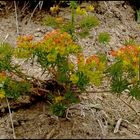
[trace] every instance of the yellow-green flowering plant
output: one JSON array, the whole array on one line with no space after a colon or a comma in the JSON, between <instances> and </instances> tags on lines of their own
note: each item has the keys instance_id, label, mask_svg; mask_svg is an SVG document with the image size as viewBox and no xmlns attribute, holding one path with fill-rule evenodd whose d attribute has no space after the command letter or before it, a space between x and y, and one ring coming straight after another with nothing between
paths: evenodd
<instances>
[{"instance_id":1,"label":"yellow-green flowering plant","mask_svg":"<svg viewBox=\"0 0 140 140\"><path fill-rule=\"evenodd\" d=\"M109 67L107 71L109 75L111 78L111 87L113 92L119 94L117 95L121 95L123 91L128 90L130 96L131 96L137 99L140 99L140 49L138 45L129 45L129 44L127 45L122 47L116 51L111 51L111 53L110 53L115 59L115 60L111 66Z\"/></svg>"},{"instance_id":2,"label":"yellow-green flowering plant","mask_svg":"<svg viewBox=\"0 0 140 140\"><path fill-rule=\"evenodd\" d=\"M79 100L76 96L76 91L81 92L86 89L86 87L90 84L92 84L99 85L101 81L103 76L103 72L106 66L106 58L101 55L97 56L95 55L85 58L83 54L82 48L74 42L72 38L69 34L58 29L57 29L44 35L43 39L36 41L35 42L32 36L22 36L18 37L17 42L17 47L15 50L15 56L19 58L23 56L28 59L28 58L32 58L33 60L36 56L37 61L41 66L43 70L49 72L49 79L46 83L42 85L42 88L46 88L46 90L51 89L49 95L48 93L49 99L49 100L52 104L53 110L53 112L59 116L63 116L61 115L64 114L64 110L72 103L73 103ZM75 57L75 60L72 61L71 56ZM58 108L62 109L61 112ZM49 84L48 86L48 82L49 80ZM55 85L54 87L52 86Z\"/></svg>"},{"instance_id":3,"label":"yellow-green flowering plant","mask_svg":"<svg viewBox=\"0 0 140 140\"><path fill-rule=\"evenodd\" d=\"M3 99L5 96L5 91L3 90L3 86L6 79L6 75L5 72L1 72L0 75L0 99Z\"/></svg>"},{"instance_id":4,"label":"yellow-green flowering plant","mask_svg":"<svg viewBox=\"0 0 140 140\"><path fill-rule=\"evenodd\" d=\"M26 80L22 79L22 81L17 81L17 79L13 78L13 75L15 72L17 76L19 73L18 66L16 65L12 65L12 58L14 53L14 49L12 48L10 44L6 43L1 43L0 46L0 98L3 99L4 97L13 98L17 98L22 94L29 91L29 84Z\"/></svg>"}]
</instances>

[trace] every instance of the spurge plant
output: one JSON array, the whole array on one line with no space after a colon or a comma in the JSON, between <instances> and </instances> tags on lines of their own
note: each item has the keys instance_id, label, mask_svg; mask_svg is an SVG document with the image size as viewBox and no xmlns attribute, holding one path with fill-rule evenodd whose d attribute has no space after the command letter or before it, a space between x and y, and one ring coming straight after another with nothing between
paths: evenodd
<instances>
[{"instance_id":1,"label":"spurge plant","mask_svg":"<svg viewBox=\"0 0 140 140\"><path fill-rule=\"evenodd\" d=\"M39 96L43 96L51 104L51 108L54 114L60 116L64 116L66 110L70 105L79 101L78 94L84 91L88 85L92 84L99 85L104 75L104 71L106 67L106 60L105 56L101 55L93 55L86 58L83 53L82 48L73 41L71 36L67 33L59 30L55 30L48 33L42 39L38 41L34 41L34 39L32 35L26 36L19 36L17 39L17 47L13 49L12 47L6 44L2 44L0 48L0 68L1 80L0 78L1 85L0 96L1 98L5 97L12 98L16 99L23 94L36 94ZM43 73L48 72L48 76L45 81L40 80L25 74L20 70L20 66L14 65L12 63L12 58L14 57L19 58L23 58L28 60L31 59L32 61L31 63L35 61L41 66ZM36 81L37 79L40 83L38 86Z\"/></svg>"}]
</instances>

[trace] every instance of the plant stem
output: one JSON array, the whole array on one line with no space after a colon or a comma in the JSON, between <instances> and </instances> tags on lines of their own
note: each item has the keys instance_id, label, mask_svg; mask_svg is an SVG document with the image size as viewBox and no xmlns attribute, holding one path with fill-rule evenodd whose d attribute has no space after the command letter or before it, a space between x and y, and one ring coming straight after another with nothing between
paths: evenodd
<instances>
[{"instance_id":1,"label":"plant stem","mask_svg":"<svg viewBox=\"0 0 140 140\"><path fill-rule=\"evenodd\" d=\"M73 30L74 30L74 24L75 20L73 19L75 19L74 12L74 7L72 7L72 21L71 22Z\"/></svg>"},{"instance_id":2,"label":"plant stem","mask_svg":"<svg viewBox=\"0 0 140 140\"><path fill-rule=\"evenodd\" d=\"M17 10L16 1L14 1L15 11L16 23L17 33L17 37L19 34L19 28L18 17Z\"/></svg>"},{"instance_id":3,"label":"plant stem","mask_svg":"<svg viewBox=\"0 0 140 140\"><path fill-rule=\"evenodd\" d=\"M87 93L102 93L107 92L111 92L111 90L102 90L100 91L92 90L90 91L84 91ZM80 91L76 91L73 93L83 93Z\"/></svg>"},{"instance_id":4,"label":"plant stem","mask_svg":"<svg viewBox=\"0 0 140 140\"><path fill-rule=\"evenodd\" d=\"M16 139L15 131L13 121L11 111L9 103L7 98L6 96L6 100L9 112L10 118L11 123L13 132L13 138Z\"/></svg>"},{"instance_id":5,"label":"plant stem","mask_svg":"<svg viewBox=\"0 0 140 140\"><path fill-rule=\"evenodd\" d=\"M25 75L27 74L22 73L22 72L15 69L10 71L12 72L12 73L19 77L28 81L32 81L27 78L30 78L34 80L38 81L42 83L45 83L45 81L38 79L34 78L36 77Z\"/></svg>"},{"instance_id":6,"label":"plant stem","mask_svg":"<svg viewBox=\"0 0 140 140\"><path fill-rule=\"evenodd\" d=\"M138 74L138 81L140 81L140 52L139 54L139 61L138 66L139 64L138 69L139 69Z\"/></svg>"},{"instance_id":7,"label":"plant stem","mask_svg":"<svg viewBox=\"0 0 140 140\"><path fill-rule=\"evenodd\" d=\"M32 88L31 91L39 90L45 92L45 93L49 93L49 91L45 89L41 88Z\"/></svg>"},{"instance_id":8,"label":"plant stem","mask_svg":"<svg viewBox=\"0 0 140 140\"><path fill-rule=\"evenodd\" d=\"M31 19L33 16L36 10L40 3L40 0L38 3L31 14L30 19L29 17L28 25L30 23Z\"/></svg>"},{"instance_id":9,"label":"plant stem","mask_svg":"<svg viewBox=\"0 0 140 140\"><path fill-rule=\"evenodd\" d=\"M72 27L71 34L73 38L73 35L75 28L74 24L75 20L75 12L76 2L75 1L71 1L71 10L72 8L71 15L71 25Z\"/></svg>"}]
</instances>

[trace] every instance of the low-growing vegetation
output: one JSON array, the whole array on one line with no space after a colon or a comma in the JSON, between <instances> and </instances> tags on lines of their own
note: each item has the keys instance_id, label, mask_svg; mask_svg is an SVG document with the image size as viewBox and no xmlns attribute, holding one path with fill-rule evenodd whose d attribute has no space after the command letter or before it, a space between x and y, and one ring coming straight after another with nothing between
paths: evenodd
<instances>
[{"instance_id":1,"label":"low-growing vegetation","mask_svg":"<svg viewBox=\"0 0 140 140\"><path fill-rule=\"evenodd\" d=\"M105 56L101 55L96 56L96 55L91 56L86 58L85 57L82 50L80 46L74 43L71 36L67 33L59 30L55 30L46 34L43 39L37 42L33 41L33 36L22 36L18 37L17 42L17 48L14 49L10 46L6 44L1 44L1 48L3 48L0 52L4 55L1 60L1 74L4 76L1 80L2 87L1 88L1 97L17 98L21 95L25 93L33 92L34 86L35 83L31 83L33 82L26 79L30 76L23 75L21 71L19 71L18 66L12 66L11 61L12 57L20 58L31 59L37 58L37 62L41 65L43 72L48 71L49 73L49 80L43 82L41 87L49 92L45 93L48 98L52 104L53 110L56 115L62 115L60 110L61 108L63 113L64 108L68 107L69 105L78 101L77 93L83 92L89 84L99 85L103 76L103 72L106 66L106 61ZM6 74L13 73L20 78L17 85L17 81L10 76ZM48 87L47 83L53 85L54 83L59 87L51 87L51 89L46 88ZM71 61L71 56L75 56L75 61ZM13 53L8 53L8 50ZM8 71L4 74L2 73ZM59 109L56 109L58 107Z\"/></svg>"},{"instance_id":2,"label":"low-growing vegetation","mask_svg":"<svg viewBox=\"0 0 140 140\"><path fill-rule=\"evenodd\" d=\"M55 28L56 29L58 28L62 30L63 31L67 32L73 36L74 38L77 34L78 35L82 38L87 36L89 35L89 31L93 28L99 25L100 23L97 17L89 14L89 12L94 12L94 7L91 5L90 5L85 8L80 8L75 1L71 1L70 3L71 13L71 19L66 21L61 17L57 16L46 16L43 20L43 24L48 25L46 26L50 25L50 26Z\"/></svg>"},{"instance_id":3,"label":"low-growing vegetation","mask_svg":"<svg viewBox=\"0 0 140 140\"><path fill-rule=\"evenodd\" d=\"M0 13L1 17L0 24L0 87L0 139L24 139L88 139L106 139L139 138L140 130L140 62L140 23L140 0L126 1L100 1L80 0L76 1L56 0L49 0L41 1L34 0L30 1L0 1Z\"/></svg>"},{"instance_id":4,"label":"low-growing vegetation","mask_svg":"<svg viewBox=\"0 0 140 140\"><path fill-rule=\"evenodd\" d=\"M140 75L139 77L140 67L140 56L139 47L137 46L128 45L121 48L117 51L113 51L109 53L115 58L114 63L109 65L107 61L107 56L100 54L93 54L92 56L86 57L84 55L81 47L74 42L71 36L67 33L60 30L55 30L48 33L39 41L34 41L33 36L19 36L17 39L17 48L13 48L8 44L2 43L0 47L0 76L1 74L0 83L0 97L1 99L5 97L10 98L16 99L20 96L26 94L30 95L35 94L42 96L51 103L52 112L56 115L61 116L65 116L65 111L70 105L79 101L78 94L84 92L89 85L93 85L99 86L101 83L104 77L108 77L110 79L111 87L112 92L120 96L123 92L127 90L129 91L129 95L137 99L140 99L139 90L139 83ZM37 62L41 65L43 72L47 72L49 73L46 81L41 81L41 84L42 85L37 85L34 78L24 74L20 71L20 66L12 64L12 57L30 59L34 61L35 57ZM73 61L71 57L75 58ZM40 81L38 78L36 80Z\"/></svg>"}]
</instances>

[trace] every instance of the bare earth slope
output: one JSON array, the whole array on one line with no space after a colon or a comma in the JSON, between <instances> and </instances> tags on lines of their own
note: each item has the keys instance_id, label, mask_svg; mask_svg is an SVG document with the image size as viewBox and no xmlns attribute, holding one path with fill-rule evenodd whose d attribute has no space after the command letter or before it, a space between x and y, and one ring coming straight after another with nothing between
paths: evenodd
<instances>
[{"instance_id":1,"label":"bare earth slope","mask_svg":"<svg viewBox=\"0 0 140 140\"><path fill-rule=\"evenodd\" d=\"M12 112L12 115L15 129L16 137L19 138L45 138L79 138L83 139L88 138L121 138L119 139L128 138L140 138L140 117L130 108L119 99L115 96L110 93L102 92L104 93L94 93L84 94L80 95L81 99L80 103L71 107L68 111L68 115L69 119L59 118L50 114L47 104L42 102L37 103L27 107L21 108ZM100 1L97 9L95 9L95 15L100 19L101 25L91 30L91 33L89 37L83 39L79 39L79 43L83 48L86 55L89 55L98 51L99 50L103 51L103 48L97 42L97 35L101 32L105 31L111 33L111 39L110 44L106 46L108 50L112 49L116 49L122 46L122 43L127 39L132 38L139 42L140 42L140 26L136 23L134 14L135 12L130 6L122 1ZM35 13L28 25L27 23L31 15L31 13L23 16L19 16L19 30L20 34L34 34L38 40L45 32L52 30L52 28L43 26L38 22L41 16L43 17L46 13L46 11L39 11ZM0 40L4 40L7 35L6 41L10 43L15 47L16 33L16 23L14 9L10 8L9 12L7 8L6 14L1 13L0 20ZM9 114L2 114L0 120L0 138L13 138ZM23 69L29 74L35 75L36 77L40 77L39 73L40 69L36 66L32 67L29 65L21 61ZM133 106L140 114L140 101L135 101L135 100L131 102L131 106ZM60 12L60 15L69 16L70 14L66 7L65 12L64 10ZM95 90L106 90L107 82L105 81L101 87ZM121 98L129 103L130 98L125 95ZM4 104L0 103L1 111L5 111L3 109ZM115 129L116 125L118 126L118 129Z\"/></svg>"}]
</instances>

